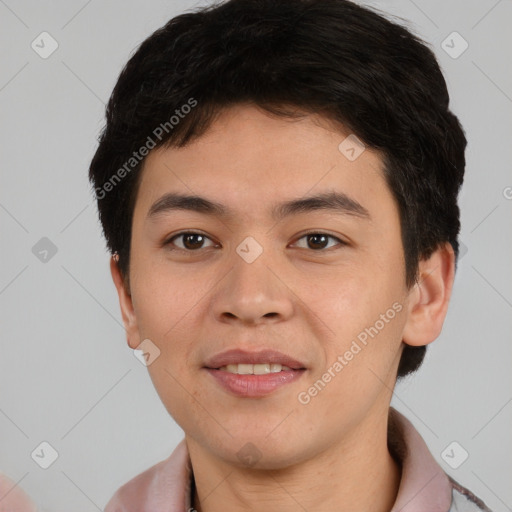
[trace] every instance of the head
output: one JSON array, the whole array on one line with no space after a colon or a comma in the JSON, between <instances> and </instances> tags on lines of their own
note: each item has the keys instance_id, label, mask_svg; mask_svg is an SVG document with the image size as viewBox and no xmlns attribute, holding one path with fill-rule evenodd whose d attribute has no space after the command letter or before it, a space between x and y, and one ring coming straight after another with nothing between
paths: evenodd
<instances>
[{"instance_id":1,"label":"head","mask_svg":"<svg viewBox=\"0 0 512 512\"><path fill-rule=\"evenodd\" d=\"M161 354L148 368L165 406L182 427L201 437L201 427L214 421L196 405L214 401L226 431L250 435L243 416L230 420L229 410L241 400L209 386L204 361L227 348L272 348L286 353L306 364L302 387L307 391L348 350L354 355L340 371L333 369L326 389L306 394L298 414L313 415L334 428L341 418L326 419L327 409L338 407L351 411L354 422L375 404L385 381L389 394L396 381L420 367L428 344L439 335L446 314L458 252L459 214L457 196L463 181L466 139L457 118L450 112L447 86L432 51L407 29L347 0L233 0L175 17L141 44L121 73L107 107L107 121L90 168L90 178L96 192L99 214L109 251L117 256L111 264L131 348L150 338ZM284 388L264 401L243 400L239 410L249 415L265 414L264 423L280 420L289 392ZM169 193L196 197L187 201L162 198ZM297 423L292 422L280 432L291 439ZM295 201L289 209L276 206ZM297 199L317 198L298 205ZM242 258L247 250L254 258ZM217 447L223 434L219 427Z\"/></svg>"}]
</instances>

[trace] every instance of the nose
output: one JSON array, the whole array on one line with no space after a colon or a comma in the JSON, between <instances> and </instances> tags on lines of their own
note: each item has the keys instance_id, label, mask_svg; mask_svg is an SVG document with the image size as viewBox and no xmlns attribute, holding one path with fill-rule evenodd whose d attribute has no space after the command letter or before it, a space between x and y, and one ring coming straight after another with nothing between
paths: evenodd
<instances>
[{"instance_id":1,"label":"nose","mask_svg":"<svg viewBox=\"0 0 512 512\"><path fill-rule=\"evenodd\" d=\"M294 294L288 285L283 269L276 264L264 251L256 260L249 263L236 254L233 260L233 267L221 282L217 292L213 297L213 311L218 321L225 322L236 322L248 325L254 325L271 322L280 322L289 318L293 312L293 300Z\"/></svg>"}]
</instances>

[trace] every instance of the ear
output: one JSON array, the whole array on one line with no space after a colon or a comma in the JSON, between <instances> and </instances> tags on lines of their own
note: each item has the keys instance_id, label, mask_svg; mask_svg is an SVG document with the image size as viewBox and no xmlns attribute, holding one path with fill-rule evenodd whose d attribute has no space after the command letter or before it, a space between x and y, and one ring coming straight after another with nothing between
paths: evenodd
<instances>
[{"instance_id":1,"label":"ear","mask_svg":"<svg viewBox=\"0 0 512 512\"><path fill-rule=\"evenodd\" d=\"M419 261L419 276L418 281L411 289L409 293L408 318L404 328L402 338L405 343L412 346L421 346L429 344L439 336L446 316L451 295L455 270L455 256L451 243L446 243L440 247L427 259Z\"/></svg>"},{"instance_id":2,"label":"ear","mask_svg":"<svg viewBox=\"0 0 512 512\"><path fill-rule=\"evenodd\" d=\"M127 289L116 260L112 257L110 260L110 269L113 281L116 287L119 299L122 317L126 332L127 341L130 348L135 349L140 345L140 336L136 317L133 306L131 295Z\"/></svg>"}]
</instances>

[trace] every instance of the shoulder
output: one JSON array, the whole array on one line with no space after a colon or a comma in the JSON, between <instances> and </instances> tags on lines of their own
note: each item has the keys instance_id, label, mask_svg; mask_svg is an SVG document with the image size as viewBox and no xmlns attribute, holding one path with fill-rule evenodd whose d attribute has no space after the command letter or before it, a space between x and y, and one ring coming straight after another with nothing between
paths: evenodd
<instances>
[{"instance_id":1,"label":"shoulder","mask_svg":"<svg viewBox=\"0 0 512 512\"><path fill-rule=\"evenodd\" d=\"M144 503L147 502L148 492L162 462L158 463L134 477L127 482L118 489L107 504L105 508L105 512L130 512L134 510L144 511Z\"/></svg>"},{"instance_id":2,"label":"shoulder","mask_svg":"<svg viewBox=\"0 0 512 512\"><path fill-rule=\"evenodd\" d=\"M492 512L481 499L474 495L471 491L464 487L452 478L451 476L447 475L452 487L452 503L449 512Z\"/></svg>"},{"instance_id":3,"label":"shoulder","mask_svg":"<svg viewBox=\"0 0 512 512\"><path fill-rule=\"evenodd\" d=\"M153 512L158 509L164 512L177 510L176 506L183 508L189 489L190 470L187 447L183 440L168 458L157 463L131 479L117 490L105 507L104 512Z\"/></svg>"}]
</instances>

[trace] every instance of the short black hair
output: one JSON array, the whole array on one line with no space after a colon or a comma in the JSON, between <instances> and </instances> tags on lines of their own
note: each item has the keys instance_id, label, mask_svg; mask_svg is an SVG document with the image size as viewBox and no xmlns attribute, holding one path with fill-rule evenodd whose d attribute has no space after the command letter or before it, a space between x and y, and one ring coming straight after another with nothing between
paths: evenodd
<instances>
[{"instance_id":1,"label":"short black hair","mask_svg":"<svg viewBox=\"0 0 512 512\"><path fill-rule=\"evenodd\" d=\"M427 44L400 23L389 20L382 14L347 0L230 0L196 9L173 18L140 44L121 72L106 108L106 123L99 138L99 145L90 165L89 177L95 191L100 218L109 251L118 254L120 270L129 289L129 264L133 211L145 155L154 147L181 147L203 134L223 108L246 102L275 115L293 118L316 113L335 122L344 130L354 134L367 146L381 151L385 178L399 209L405 262L404 275L408 288L418 281L418 261L429 256L444 243L449 242L458 258L459 208L456 200L464 177L466 137L458 119L450 110L446 83L434 54ZM427 347L404 345L398 369L398 379L414 371L422 364Z\"/></svg>"}]
</instances>

